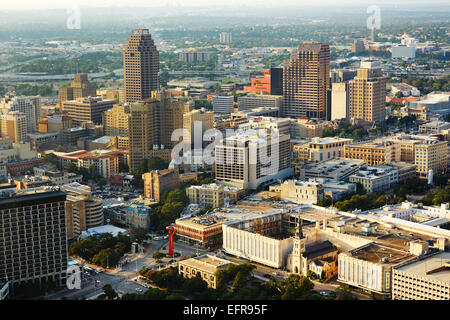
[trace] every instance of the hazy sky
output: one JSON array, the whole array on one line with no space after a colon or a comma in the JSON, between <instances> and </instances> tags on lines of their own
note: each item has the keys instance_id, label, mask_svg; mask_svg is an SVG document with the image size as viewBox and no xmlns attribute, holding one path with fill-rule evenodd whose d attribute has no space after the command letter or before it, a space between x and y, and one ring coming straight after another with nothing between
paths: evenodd
<instances>
[{"instance_id":1,"label":"hazy sky","mask_svg":"<svg viewBox=\"0 0 450 320\"><path fill-rule=\"evenodd\" d=\"M102 7L119 6L148 6L146 7L170 5L181 6L202 6L225 5L242 5L271 7L275 6L298 5L307 5L312 3L315 5L323 5L332 4L336 6L337 2L341 4L358 4L362 5L389 4L396 3L406 5L410 3L420 4L443 3L448 3L447 0L341 0L337 1L327 0L237 0L0 0L0 10L16 10L39 9L62 9L78 5L81 6Z\"/></svg>"}]
</instances>

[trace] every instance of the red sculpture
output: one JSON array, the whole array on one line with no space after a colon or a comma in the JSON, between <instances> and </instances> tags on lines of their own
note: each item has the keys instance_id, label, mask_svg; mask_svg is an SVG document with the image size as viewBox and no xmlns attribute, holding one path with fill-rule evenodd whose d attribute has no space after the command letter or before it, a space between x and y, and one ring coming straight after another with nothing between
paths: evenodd
<instances>
[{"instance_id":1,"label":"red sculpture","mask_svg":"<svg viewBox=\"0 0 450 320\"><path fill-rule=\"evenodd\" d=\"M173 238L176 232L176 228L173 226L169 226L165 229L168 230L169 237L168 254L169 257L173 257L174 253Z\"/></svg>"}]
</instances>

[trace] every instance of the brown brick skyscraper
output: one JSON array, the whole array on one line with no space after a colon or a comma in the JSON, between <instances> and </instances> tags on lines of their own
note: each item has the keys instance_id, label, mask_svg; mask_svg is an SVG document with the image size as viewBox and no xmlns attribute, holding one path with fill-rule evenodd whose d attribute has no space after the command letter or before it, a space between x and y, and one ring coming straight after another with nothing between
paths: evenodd
<instances>
[{"instance_id":1,"label":"brown brick skyscraper","mask_svg":"<svg viewBox=\"0 0 450 320\"><path fill-rule=\"evenodd\" d=\"M323 43L306 42L299 45L298 50L292 53L290 60L285 63L283 73L283 94L284 98L283 115L287 117L297 117L304 116L315 119L326 119L327 99L327 89L329 89L329 79L330 53L329 44Z\"/></svg>"},{"instance_id":2,"label":"brown brick skyscraper","mask_svg":"<svg viewBox=\"0 0 450 320\"><path fill-rule=\"evenodd\" d=\"M128 42L123 53L124 71L125 102L133 102L142 100L151 97L151 91L159 91L159 80L158 76L159 68L159 53L150 34L148 29L133 29Z\"/></svg>"}]
</instances>

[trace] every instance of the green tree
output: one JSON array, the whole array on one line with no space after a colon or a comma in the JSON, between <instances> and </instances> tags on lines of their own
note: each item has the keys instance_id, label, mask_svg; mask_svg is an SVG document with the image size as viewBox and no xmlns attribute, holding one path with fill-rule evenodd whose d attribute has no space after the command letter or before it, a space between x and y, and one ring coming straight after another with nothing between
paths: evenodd
<instances>
[{"instance_id":1,"label":"green tree","mask_svg":"<svg viewBox=\"0 0 450 320\"><path fill-rule=\"evenodd\" d=\"M113 300L119 297L118 296L118 295L115 290L114 290L110 284L108 284L104 286L103 285L102 289L105 295L108 300Z\"/></svg>"},{"instance_id":2,"label":"green tree","mask_svg":"<svg viewBox=\"0 0 450 320\"><path fill-rule=\"evenodd\" d=\"M165 257L166 255L163 253L159 251L155 251L152 256L153 259L161 259Z\"/></svg>"},{"instance_id":3,"label":"green tree","mask_svg":"<svg viewBox=\"0 0 450 320\"><path fill-rule=\"evenodd\" d=\"M336 289L337 298L340 300L353 300L353 297L352 292L348 286L344 286L342 285Z\"/></svg>"},{"instance_id":4,"label":"green tree","mask_svg":"<svg viewBox=\"0 0 450 320\"><path fill-rule=\"evenodd\" d=\"M208 287L207 283L203 280L200 273L197 273L196 276L189 279L186 279L183 286L183 289L186 293L194 295L200 295L205 291L206 291Z\"/></svg>"}]
</instances>

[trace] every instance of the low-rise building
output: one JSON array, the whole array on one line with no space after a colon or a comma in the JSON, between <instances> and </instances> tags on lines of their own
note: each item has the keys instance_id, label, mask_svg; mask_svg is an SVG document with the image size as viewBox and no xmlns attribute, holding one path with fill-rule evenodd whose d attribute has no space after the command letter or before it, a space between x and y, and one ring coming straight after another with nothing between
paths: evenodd
<instances>
[{"instance_id":1,"label":"low-rise building","mask_svg":"<svg viewBox=\"0 0 450 320\"><path fill-rule=\"evenodd\" d=\"M177 239L181 242L192 245L198 245L202 247L205 247L217 244L222 232L222 224L227 221L227 219L211 215L209 216L204 216L194 217L188 216L177 219L175 225L177 232Z\"/></svg>"},{"instance_id":2,"label":"low-rise building","mask_svg":"<svg viewBox=\"0 0 450 320\"><path fill-rule=\"evenodd\" d=\"M202 279L207 283L209 288L217 289L217 280L216 271L226 269L231 262L217 257L212 255L204 255L196 257L180 261L179 260L178 267L178 272L182 277L189 278L195 277L199 273Z\"/></svg>"},{"instance_id":3,"label":"low-rise building","mask_svg":"<svg viewBox=\"0 0 450 320\"><path fill-rule=\"evenodd\" d=\"M441 133L441 130L446 130L450 129L450 122L435 120L437 121L432 121L424 124L420 124L419 127L419 132L422 133L430 134Z\"/></svg>"},{"instance_id":4,"label":"low-rise building","mask_svg":"<svg viewBox=\"0 0 450 320\"><path fill-rule=\"evenodd\" d=\"M350 145L353 140L351 139L332 137L322 138L314 137L310 142L294 146L293 150L294 154L294 158L299 161L322 161L334 158L344 157L344 150L345 146Z\"/></svg>"},{"instance_id":5,"label":"low-rise building","mask_svg":"<svg viewBox=\"0 0 450 320\"><path fill-rule=\"evenodd\" d=\"M224 187L221 185L212 183L214 184L203 185L199 186L192 186L186 189L186 193L189 199L190 203L201 204L207 207L211 207L213 208L218 207L222 207L224 204Z\"/></svg>"},{"instance_id":6,"label":"low-rise building","mask_svg":"<svg viewBox=\"0 0 450 320\"><path fill-rule=\"evenodd\" d=\"M340 181L346 180L348 177L358 171L360 167L364 165L364 160L355 160L340 158L331 159L319 162L308 162L304 164L300 167L299 173L300 179L305 180L312 178L326 178L331 180Z\"/></svg>"},{"instance_id":7,"label":"low-rise building","mask_svg":"<svg viewBox=\"0 0 450 320\"><path fill-rule=\"evenodd\" d=\"M270 186L269 191L275 192L279 193L281 199L291 201L297 203L306 203L313 204L319 201L324 199L324 188L322 184L318 182L312 181L291 180L287 180L279 185Z\"/></svg>"},{"instance_id":8,"label":"low-rise building","mask_svg":"<svg viewBox=\"0 0 450 320\"><path fill-rule=\"evenodd\" d=\"M450 300L450 252L439 252L439 253L413 261L409 261L403 264L396 266L392 269L392 300Z\"/></svg>"},{"instance_id":9,"label":"low-rise building","mask_svg":"<svg viewBox=\"0 0 450 320\"><path fill-rule=\"evenodd\" d=\"M159 202L161 199L161 197L164 192L173 190L179 187L179 177L178 170L168 169L163 170L155 170L143 174L142 178L144 181L144 194L145 198L153 199Z\"/></svg>"},{"instance_id":10,"label":"low-rise building","mask_svg":"<svg viewBox=\"0 0 450 320\"><path fill-rule=\"evenodd\" d=\"M398 182L398 172L395 168L391 167L361 167L359 171L349 177L349 181L353 183L360 183L368 193L373 193L371 192L386 190L392 185Z\"/></svg>"},{"instance_id":11,"label":"low-rise building","mask_svg":"<svg viewBox=\"0 0 450 320\"><path fill-rule=\"evenodd\" d=\"M349 193L356 192L356 185L352 183L347 183L343 181L332 180L325 178L310 178L309 181L319 183L323 186L325 196L330 196L333 201L337 201L341 199L345 194Z\"/></svg>"},{"instance_id":12,"label":"low-rise building","mask_svg":"<svg viewBox=\"0 0 450 320\"><path fill-rule=\"evenodd\" d=\"M126 222L129 227L134 228L141 228L147 230L148 230L150 223L150 217L149 213L150 211L148 207L142 205L132 204L125 208L126 214Z\"/></svg>"},{"instance_id":13,"label":"low-rise building","mask_svg":"<svg viewBox=\"0 0 450 320\"><path fill-rule=\"evenodd\" d=\"M384 163L390 163L391 161L395 161L395 153L394 146L392 142L371 142L367 143L363 143L350 145L345 145L345 153L344 157L348 159L354 159L363 160L367 165L371 166Z\"/></svg>"}]
</instances>

